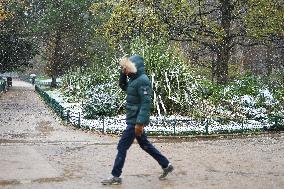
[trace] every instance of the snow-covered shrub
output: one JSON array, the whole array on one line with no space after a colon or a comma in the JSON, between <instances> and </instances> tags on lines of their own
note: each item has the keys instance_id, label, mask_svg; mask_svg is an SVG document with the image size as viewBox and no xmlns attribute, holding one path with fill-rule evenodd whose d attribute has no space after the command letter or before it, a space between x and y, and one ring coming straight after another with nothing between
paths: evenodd
<instances>
[{"instance_id":1,"label":"snow-covered shrub","mask_svg":"<svg viewBox=\"0 0 284 189\"><path fill-rule=\"evenodd\" d=\"M256 97L257 104L255 105L258 107L263 107L267 109L269 111L271 111L274 107L278 106L279 102L275 97L274 98L271 92L268 88L264 88L266 89L261 89L259 92L259 93Z\"/></svg>"},{"instance_id":2,"label":"snow-covered shrub","mask_svg":"<svg viewBox=\"0 0 284 189\"><path fill-rule=\"evenodd\" d=\"M277 100L269 87L261 79L251 75L247 75L240 79L230 83L226 86L222 87L218 86L213 89L213 94L208 99L215 104L215 109L216 115L223 119L235 120L240 122L246 120L253 120L258 121L264 123L268 123L273 124L271 120L273 120L277 112L283 116L283 105Z\"/></svg>"},{"instance_id":3,"label":"snow-covered shrub","mask_svg":"<svg viewBox=\"0 0 284 189\"><path fill-rule=\"evenodd\" d=\"M95 65L93 67L84 69L85 70L78 69L72 72L65 74L63 78L63 84L62 88L64 96L66 97L69 102L78 102L82 103L82 108L85 118L94 118L100 116L109 116L116 115L119 110L119 106L121 106L123 99L122 92L118 86L119 70L118 63L119 59L112 59L112 62L106 62L105 64Z\"/></svg>"},{"instance_id":4,"label":"snow-covered shrub","mask_svg":"<svg viewBox=\"0 0 284 189\"><path fill-rule=\"evenodd\" d=\"M102 84L113 82L113 81L117 81L119 76L118 61L118 60L113 58L111 62L106 62L105 64L95 65L95 63L93 67L86 68L82 70L81 69L71 70L63 76L62 83L62 91L69 102L81 102L85 100L85 99L89 99L91 93L88 91L92 90L95 86Z\"/></svg>"},{"instance_id":5,"label":"snow-covered shrub","mask_svg":"<svg viewBox=\"0 0 284 189\"><path fill-rule=\"evenodd\" d=\"M284 90L282 85L277 85L277 87L273 87L257 77L251 75L247 75L224 86L215 84L208 80L199 76L192 71L182 57L173 46L169 46L163 43L157 44L148 44L147 40L137 39L131 45L131 54L139 54L144 57L147 74L152 82L153 92L153 113L160 115L189 115L194 118L210 119L215 121L217 125L224 125L233 122L238 124L251 121L261 125L271 126L276 125L283 125L284 110L283 106L284 100ZM63 90L66 96L71 100L83 103L85 117L90 118L95 118L99 116L111 116L116 115L122 106L125 96L118 86L119 73L118 58L110 58L111 62L105 62L84 70L76 70L65 75L63 79ZM280 126L274 127L278 129Z\"/></svg>"},{"instance_id":6,"label":"snow-covered shrub","mask_svg":"<svg viewBox=\"0 0 284 189\"><path fill-rule=\"evenodd\" d=\"M62 91L68 102L77 102L81 99L84 98L84 94L85 94L84 88L87 87L85 82L86 76L82 74L81 75L79 70L76 71L72 72L71 71L67 73L63 76L62 83Z\"/></svg>"},{"instance_id":7,"label":"snow-covered shrub","mask_svg":"<svg viewBox=\"0 0 284 189\"><path fill-rule=\"evenodd\" d=\"M255 106L255 100L253 96L249 95L243 95L245 96L241 96L240 99L240 104L245 107L251 107Z\"/></svg>"},{"instance_id":8,"label":"snow-covered shrub","mask_svg":"<svg viewBox=\"0 0 284 189\"><path fill-rule=\"evenodd\" d=\"M116 83L106 83L108 84L103 84L97 85L91 90L88 93L89 98L83 103L83 109L84 117L90 119L96 118L99 116L112 116L117 115L117 113L122 102L121 92Z\"/></svg>"}]
</instances>

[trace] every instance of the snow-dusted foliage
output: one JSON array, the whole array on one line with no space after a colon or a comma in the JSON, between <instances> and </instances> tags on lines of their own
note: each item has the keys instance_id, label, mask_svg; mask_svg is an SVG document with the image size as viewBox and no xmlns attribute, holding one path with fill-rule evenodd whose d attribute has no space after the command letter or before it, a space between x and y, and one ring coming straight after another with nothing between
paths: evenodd
<instances>
[{"instance_id":1,"label":"snow-dusted foliage","mask_svg":"<svg viewBox=\"0 0 284 189\"><path fill-rule=\"evenodd\" d=\"M273 126L280 123L276 123L276 117L278 121L284 118L284 112L283 103L282 105L267 84L263 83L261 79L253 76L247 76L228 84L227 86L215 89L213 88L212 96L208 100L212 101L215 105L215 116L228 121L234 120L239 121L247 121L252 120L257 121L265 125Z\"/></svg>"},{"instance_id":2,"label":"snow-dusted foliage","mask_svg":"<svg viewBox=\"0 0 284 189\"><path fill-rule=\"evenodd\" d=\"M146 71L152 82L153 94L154 113L160 115L169 115L174 114L187 115L192 114L195 109L196 105L201 103L200 94L200 82L201 78L195 77L193 73L186 64L179 53L172 47L174 46L169 46L161 42L157 44L153 44L149 43L145 39L137 38L131 45L131 49L132 53L137 53L143 56L145 61Z\"/></svg>"},{"instance_id":3,"label":"snow-dusted foliage","mask_svg":"<svg viewBox=\"0 0 284 189\"><path fill-rule=\"evenodd\" d=\"M71 102L77 102L85 98L86 94L86 91L90 90L91 86L95 85L95 82L93 81L93 77L90 77L93 75L87 75L83 73L82 73L78 70L75 72L69 72L63 76L63 84L62 89L64 94L70 103Z\"/></svg>"},{"instance_id":4,"label":"snow-dusted foliage","mask_svg":"<svg viewBox=\"0 0 284 189\"><path fill-rule=\"evenodd\" d=\"M92 69L78 70L65 74L62 81L63 85L62 86L63 93L66 98L68 102L78 102L82 104L83 115L87 118L91 119L100 116L111 116L116 115L122 103L123 99L122 92L118 86L118 77L119 73L118 64L118 59L113 59L109 64L101 65L99 69Z\"/></svg>"},{"instance_id":5,"label":"snow-dusted foliage","mask_svg":"<svg viewBox=\"0 0 284 189\"><path fill-rule=\"evenodd\" d=\"M193 115L189 116L173 115L151 116L150 124L145 128L148 133L152 135L186 135L191 134L241 132L248 130L263 130L268 129L275 130L279 130L283 129L283 106L274 95L268 87L259 83L257 89L252 93L251 87L243 84L249 82L243 81L253 79L249 77L246 77L241 80L236 81L224 87L209 85L209 83L201 83L199 87L201 87L203 92L198 97L202 106L196 106L195 109L201 112L199 116ZM70 111L70 122L74 124L80 123L81 127L112 133L120 134L125 129L125 116L117 112L123 104L123 96L118 89L116 82L108 82L110 83L96 85L93 89L86 92L86 96L89 96L83 105L80 103L65 103L61 95L49 91L49 95L61 104L65 109ZM93 119L85 119L87 118L95 118Z\"/></svg>"},{"instance_id":6,"label":"snow-dusted foliage","mask_svg":"<svg viewBox=\"0 0 284 189\"><path fill-rule=\"evenodd\" d=\"M84 100L89 97L90 94L91 96L91 90L96 86L99 84L109 83L118 80L118 75L119 73L117 61L119 61L115 59L112 60L114 61L108 62L104 63L106 64L96 65L94 63L94 66L90 68L71 70L65 74L62 80L62 89L64 94L68 99L70 101L80 101Z\"/></svg>"},{"instance_id":7,"label":"snow-dusted foliage","mask_svg":"<svg viewBox=\"0 0 284 189\"><path fill-rule=\"evenodd\" d=\"M118 110L121 105L120 91L117 86L113 83L108 83L104 84L101 84L94 87L90 90L89 89L88 94L89 98L84 101L82 107L83 105L83 112L85 117L89 119L97 118L101 116L113 116L117 115Z\"/></svg>"},{"instance_id":8,"label":"snow-dusted foliage","mask_svg":"<svg viewBox=\"0 0 284 189\"><path fill-rule=\"evenodd\" d=\"M215 84L208 80L194 73L186 64L180 54L175 51L173 47L169 47L164 44L148 44L146 40L136 39L131 45L132 54L136 53L142 55L145 61L146 71L152 83L153 91L153 108L151 122L149 132L183 133L218 132L251 129L255 129L272 128L284 125L283 121L284 111L283 107L282 92L277 88L273 88L258 78L250 75L247 75L224 86ZM66 74L62 81L63 92L69 101L78 102L82 105L82 111L85 118L111 117L121 115L123 108L125 95L118 87L119 68L118 64L119 58L112 58L111 61L99 66L97 69L79 70ZM179 120L171 116L186 116ZM124 122L123 120L119 121L115 118L116 122ZM110 122L111 118L107 118Z\"/></svg>"}]
</instances>

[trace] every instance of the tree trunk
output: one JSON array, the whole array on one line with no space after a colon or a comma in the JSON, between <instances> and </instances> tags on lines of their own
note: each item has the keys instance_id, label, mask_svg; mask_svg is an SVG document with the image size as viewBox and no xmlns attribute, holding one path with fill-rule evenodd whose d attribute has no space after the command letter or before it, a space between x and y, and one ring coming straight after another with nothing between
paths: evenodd
<instances>
[{"instance_id":1,"label":"tree trunk","mask_svg":"<svg viewBox=\"0 0 284 189\"><path fill-rule=\"evenodd\" d=\"M226 84L228 80L228 67L230 55L230 47L231 41L230 32L232 16L232 11L233 7L230 0L220 0L221 6L221 25L225 33L221 42L219 43L217 51L216 73L217 81L218 84Z\"/></svg>"},{"instance_id":2,"label":"tree trunk","mask_svg":"<svg viewBox=\"0 0 284 189\"><path fill-rule=\"evenodd\" d=\"M212 57L211 68L211 79L212 83L213 83L216 76L216 72L217 68L216 69L217 64L216 66L216 60L215 55L216 54L212 53Z\"/></svg>"},{"instance_id":3,"label":"tree trunk","mask_svg":"<svg viewBox=\"0 0 284 189\"><path fill-rule=\"evenodd\" d=\"M52 76L51 88L55 88L57 86L56 79L58 75L60 63L60 56L59 51L60 53L60 47L61 35L60 31L58 31L56 32L55 41L54 52L53 56L52 69L53 67L52 71L52 75L51 78Z\"/></svg>"},{"instance_id":4,"label":"tree trunk","mask_svg":"<svg viewBox=\"0 0 284 189\"><path fill-rule=\"evenodd\" d=\"M272 74L273 66L273 59L272 61L273 57L272 55L273 53L273 48L271 45L267 47L266 52L267 56L266 54L266 60L265 64L266 68L266 76L268 76L268 77Z\"/></svg>"},{"instance_id":5,"label":"tree trunk","mask_svg":"<svg viewBox=\"0 0 284 189\"><path fill-rule=\"evenodd\" d=\"M230 54L229 56L230 51L227 46L228 45L222 45L219 50L217 55L216 70L217 83L220 84L226 84L228 80L228 66L229 60Z\"/></svg>"}]
</instances>

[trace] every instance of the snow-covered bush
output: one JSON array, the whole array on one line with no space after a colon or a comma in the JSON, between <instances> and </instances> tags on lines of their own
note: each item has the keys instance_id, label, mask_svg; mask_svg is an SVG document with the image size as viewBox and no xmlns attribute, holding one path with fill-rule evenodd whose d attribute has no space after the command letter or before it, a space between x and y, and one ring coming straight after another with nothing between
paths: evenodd
<instances>
[{"instance_id":1,"label":"snow-covered bush","mask_svg":"<svg viewBox=\"0 0 284 189\"><path fill-rule=\"evenodd\" d=\"M82 108L84 116L89 119L98 117L99 116L111 116L116 115L119 110L119 106L122 104L123 98L122 92L118 86L119 70L118 63L119 59L112 59L112 61L104 64L97 65L83 70L78 69L72 72L67 73L63 78L63 84L62 88L64 96L66 97L69 102L79 102L82 104Z\"/></svg>"},{"instance_id":2,"label":"snow-covered bush","mask_svg":"<svg viewBox=\"0 0 284 189\"><path fill-rule=\"evenodd\" d=\"M121 105L123 99L120 94L121 93L120 89L116 86L116 83L106 83L108 84L103 84L97 85L87 93L90 93L88 94L89 98L83 103L83 109L84 117L90 119L96 118L99 116L112 116L117 115L118 110Z\"/></svg>"},{"instance_id":3,"label":"snow-covered bush","mask_svg":"<svg viewBox=\"0 0 284 189\"><path fill-rule=\"evenodd\" d=\"M75 71L70 71L63 76L62 83L62 91L68 102L77 102L81 99L85 97L85 89L90 87L89 80L89 78L93 78L88 76L90 75L83 74L79 69Z\"/></svg>"},{"instance_id":4,"label":"snow-covered bush","mask_svg":"<svg viewBox=\"0 0 284 189\"><path fill-rule=\"evenodd\" d=\"M109 83L115 81L117 81L119 76L118 61L118 60L113 58L111 62L106 62L105 64L95 65L95 63L93 67L82 69L71 70L63 76L62 81L62 91L69 102L81 102L85 100L90 98L90 91L96 86L102 84Z\"/></svg>"},{"instance_id":5,"label":"snow-covered bush","mask_svg":"<svg viewBox=\"0 0 284 189\"><path fill-rule=\"evenodd\" d=\"M231 83L224 87L218 87L214 88L212 96L208 99L215 104L215 109L216 115L224 119L240 121L249 120L253 120L258 121L264 123L269 123L271 126L275 122L274 118L277 112L277 117L284 116L283 106L272 92L272 91L261 79L254 76L249 75L242 78Z\"/></svg>"}]
</instances>

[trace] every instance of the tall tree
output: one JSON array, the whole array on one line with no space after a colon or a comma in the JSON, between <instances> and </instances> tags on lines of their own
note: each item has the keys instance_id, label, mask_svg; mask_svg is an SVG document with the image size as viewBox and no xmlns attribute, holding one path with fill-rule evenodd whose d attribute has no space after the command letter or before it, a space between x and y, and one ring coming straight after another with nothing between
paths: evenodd
<instances>
[{"instance_id":1,"label":"tall tree","mask_svg":"<svg viewBox=\"0 0 284 189\"><path fill-rule=\"evenodd\" d=\"M47 64L46 69L47 73L52 79L51 87L56 87L56 78L61 75L72 66L84 66L90 63L92 50L91 45L93 33L92 26L90 23L92 19L92 15L89 14L89 9L91 5L91 1L77 0L72 1L68 0L45 0L40 2L42 7L41 14L37 20L37 24L34 29L35 33L42 40L41 48L43 49L42 54Z\"/></svg>"},{"instance_id":2,"label":"tall tree","mask_svg":"<svg viewBox=\"0 0 284 189\"><path fill-rule=\"evenodd\" d=\"M23 31L24 20L22 19L21 15L24 14L24 5L16 1L0 1L0 49L0 72L16 71L20 69L30 65L29 61L33 56L35 54L35 50L33 44L30 40L26 38Z\"/></svg>"},{"instance_id":3,"label":"tall tree","mask_svg":"<svg viewBox=\"0 0 284 189\"><path fill-rule=\"evenodd\" d=\"M256 38L252 38L253 36L249 35L248 31L250 28L257 28L258 26L245 24L245 19L248 14L256 15L252 11L251 7L255 6L255 2L252 0L252 2L239 0L215 0L213 1L201 0L131 0L125 0L113 4L114 7L112 16L107 24L105 24L105 34L109 37L111 42L127 40L135 35L144 35L149 36L153 35L160 36L167 36L169 40L175 41L188 42L197 47L203 52L210 52L216 61L212 61L212 73L214 77L219 84L225 84L228 80L228 65L233 48L237 45L251 45L256 44ZM262 2L268 6L270 5L263 0ZM268 14L269 18L273 16ZM274 2L277 0L269 0ZM143 14L143 18L139 17ZM279 21L280 17L276 19Z\"/></svg>"},{"instance_id":4,"label":"tall tree","mask_svg":"<svg viewBox=\"0 0 284 189\"><path fill-rule=\"evenodd\" d=\"M97 1L93 2L91 7L90 8L92 14L94 19L93 20L92 26L93 26L95 32L93 38L94 43L92 45L93 49L95 49L92 60L93 64L91 68L93 72L97 72L100 73L101 71L102 66L108 66L105 64L112 62L112 59L117 52L118 51L115 51L113 47L107 42L103 32L103 27L105 22L106 23L109 19L113 10L113 6L112 2L104 0L95 0Z\"/></svg>"},{"instance_id":5,"label":"tall tree","mask_svg":"<svg viewBox=\"0 0 284 189\"><path fill-rule=\"evenodd\" d=\"M249 0L248 3L247 16L246 14L245 20L248 30L248 34L254 37L259 38L273 39L273 37L284 37L284 5L283 1L279 0Z\"/></svg>"},{"instance_id":6,"label":"tall tree","mask_svg":"<svg viewBox=\"0 0 284 189\"><path fill-rule=\"evenodd\" d=\"M281 53L283 56L284 46L284 5L283 1L275 0L248 0L248 9L247 14L245 18L245 23L247 28L248 28L247 32L249 36L256 38L256 39L264 41L264 45L266 46L266 58L265 62L267 77L271 74L273 69L277 70L283 70L284 65Z\"/></svg>"},{"instance_id":7,"label":"tall tree","mask_svg":"<svg viewBox=\"0 0 284 189\"><path fill-rule=\"evenodd\" d=\"M104 2L98 2L93 4L92 8L93 12L98 12L99 10L103 10L107 9L110 13L110 17L102 22L103 26L98 30L103 33L106 39L114 46L125 47L129 47L129 42L137 37L142 35L146 37L150 41L154 41L158 40L162 37L167 37L167 28L165 24L160 20L159 15L155 14L153 10L148 6L147 1L133 1L129 0L125 1L118 1L111 0Z\"/></svg>"}]
</instances>

